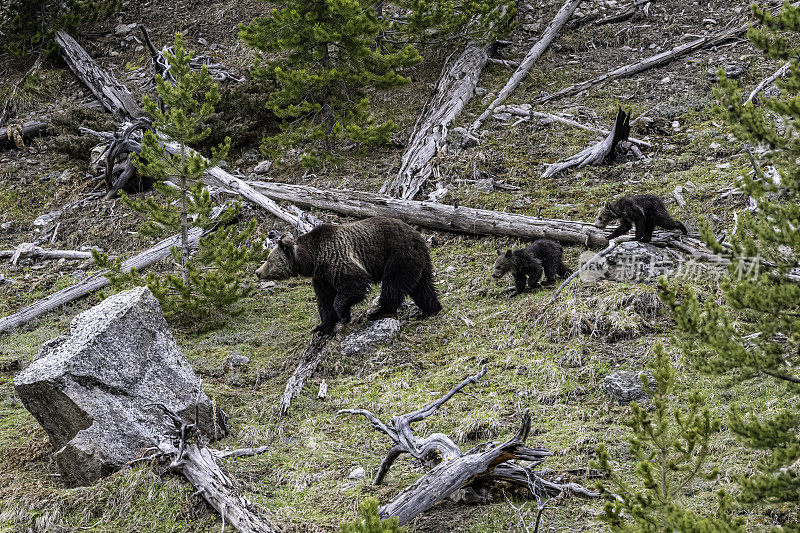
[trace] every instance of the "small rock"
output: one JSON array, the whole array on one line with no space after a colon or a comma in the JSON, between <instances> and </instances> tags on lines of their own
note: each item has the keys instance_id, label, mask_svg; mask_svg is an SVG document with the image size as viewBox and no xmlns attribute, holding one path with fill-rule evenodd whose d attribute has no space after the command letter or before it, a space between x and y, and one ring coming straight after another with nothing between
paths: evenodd
<instances>
[{"instance_id":1,"label":"small rock","mask_svg":"<svg viewBox=\"0 0 800 533\"><path fill-rule=\"evenodd\" d=\"M227 162L223 160L224 161L220 161L217 166L220 168L225 169L229 166Z\"/></svg>"},{"instance_id":2,"label":"small rock","mask_svg":"<svg viewBox=\"0 0 800 533\"><path fill-rule=\"evenodd\" d=\"M662 84L666 84L671 82L671 78L668 76L666 77L664 77L661 81Z\"/></svg>"},{"instance_id":3,"label":"small rock","mask_svg":"<svg viewBox=\"0 0 800 533\"><path fill-rule=\"evenodd\" d=\"M318 393L318 399L325 399L327 396L327 390L328 386L326 381L323 379L320 384L319 386Z\"/></svg>"},{"instance_id":4,"label":"small rock","mask_svg":"<svg viewBox=\"0 0 800 533\"><path fill-rule=\"evenodd\" d=\"M709 147L710 149L715 150L720 148L721 146L721 144L716 142L714 142L709 145Z\"/></svg>"},{"instance_id":5,"label":"small rock","mask_svg":"<svg viewBox=\"0 0 800 533\"><path fill-rule=\"evenodd\" d=\"M34 227L43 227L47 226L56 220L60 217L61 213L60 211L51 211L36 218L33 223Z\"/></svg>"},{"instance_id":6,"label":"small rock","mask_svg":"<svg viewBox=\"0 0 800 533\"><path fill-rule=\"evenodd\" d=\"M401 323L396 318L385 318L369 323L365 328L360 331L349 334L341 343L341 353L345 356L361 356L370 354L380 346L388 343L396 336L400 329Z\"/></svg>"},{"instance_id":7,"label":"small rock","mask_svg":"<svg viewBox=\"0 0 800 533\"><path fill-rule=\"evenodd\" d=\"M511 118L511 114L509 113L501 112L503 113L499 113L493 114L493 118L499 121L504 122L508 122Z\"/></svg>"},{"instance_id":8,"label":"small rock","mask_svg":"<svg viewBox=\"0 0 800 533\"><path fill-rule=\"evenodd\" d=\"M483 97L487 92L486 88L480 87L476 87L474 90L474 95L477 97Z\"/></svg>"},{"instance_id":9,"label":"small rock","mask_svg":"<svg viewBox=\"0 0 800 533\"><path fill-rule=\"evenodd\" d=\"M650 396L642 389L641 375L646 375L651 387L655 387L655 380L649 372L618 371L606 376L603 380L602 386L608 395L624 404L632 401L641 400Z\"/></svg>"},{"instance_id":10,"label":"small rock","mask_svg":"<svg viewBox=\"0 0 800 533\"><path fill-rule=\"evenodd\" d=\"M720 163L716 165L716 168L719 169L727 169L731 167L731 163L730 162L726 162L724 163Z\"/></svg>"},{"instance_id":11,"label":"small rock","mask_svg":"<svg viewBox=\"0 0 800 533\"><path fill-rule=\"evenodd\" d=\"M677 121L673 121L671 124L672 129L677 131L678 130L680 129L680 123L676 120Z\"/></svg>"},{"instance_id":12,"label":"small rock","mask_svg":"<svg viewBox=\"0 0 800 533\"><path fill-rule=\"evenodd\" d=\"M228 368L235 368L247 365L251 360L246 356L237 354L227 356L223 360L223 367Z\"/></svg>"},{"instance_id":13,"label":"small rock","mask_svg":"<svg viewBox=\"0 0 800 533\"><path fill-rule=\"evenodd\" d=\"M130 31L129 26L125 24L120 24L115 27L115 34L118 35L124 35Z\"/></svg>"},{"instance_id":14,"label":"small rock","mask_svg":"<svg viewBox=\"0 0 800 533\"><path fill-rule=\"evenodd\" d=\"M456 271L456 268L453 266L451 265L447 267L444 270L445 273L451 273Z\"/></svg>"},{"instance_id":15,"label":"small rock","mask_svg":"<svg viewBox=\"0 0 800 533\"><path fill-rule=\"evenodd\" d=\"M449 143L453 146L459 149L465 149L478 145L478 139L469 132L463 127L455 127L448 133Z\"/></svg>"},{"instance_id":16,"label":"small rock","mask_svg":"<svg viewBox=\"0 0 800 533\"><path fill-rule=\"evenodd\" d=\"M254 169L255 174L263 175L268 173L272 165L272 161L266 160L259 163Z\"/></svg>"},{"instance_id":17,"label":"small rock","mask_svg":"<svg viewBox=\"0 0 800 533\"><path fill-rule=\"evenodd\" d=\"M527 32L532 33L538 32L542 26L538 23L530 23L528 24L524 24L522 25L522 29Z\"/></svg>"},{"instance_id":18,"label":"small rock","mask_svg":"<svg viewBox=\"0 0 800 533\"><path fill-rule=\"evenodd\" d=\"M749 68L749 64L742 62L735 62L722 65L726 77L732 79L740 78ZM711 67L706 72L706 77L713 82L719 81L718 72L718 67Z\"/></svg>"},{"instance_id":19,"label":"small rock","mask_svg":"<svg viewBox=\"0 0 800 533\"><path fill-rule=\"evenodd\" d=\"M1 224L0 225L0 229L4 230L8 230L11 229L14 223L13 221L8 221Z\"/></svg>"},{"instance_id":20,"label":"small rock","mask_svg":"<svg viewBox=\"0 0 800 533\"><path fill-rule=\"evenodd\" d=\"M348 479L355 480L364 478L366 475L365 469L363 467L359 466L358 467L351 471L349 475L348 474Z\"/></svg>"},{"instance_id":21,"label":"small rock","mask_svg":"<svg viewBox=\"0 0 800 533\"><path fill-rule=\"evenodd\" d=\"M494 189L494 180L491 178L485 178L477 180L473 185L476 189L488 192L492 192Z\"/></svg>"},{"instance_id":22,"label":"small rock","mask_svg":"<svg viewBox=\"0 0 800 533\"><path fill-rule=\"evenodd\" d=\"M70 171L67 169L60 173L57 178L57 182L60 183L69 183Z\"/></svg>"},{"instance_id":23,"label":"small rock","mask_svg":"<svg viewBox=\"0 0 800 533\"><path fill-rule=\"evenodd\" d=\"M208 41L204 38L203 39L202 37L197 39L198 44L203 45L201 46L206 46L208 45Z\"/></svg>"}]
</instances>

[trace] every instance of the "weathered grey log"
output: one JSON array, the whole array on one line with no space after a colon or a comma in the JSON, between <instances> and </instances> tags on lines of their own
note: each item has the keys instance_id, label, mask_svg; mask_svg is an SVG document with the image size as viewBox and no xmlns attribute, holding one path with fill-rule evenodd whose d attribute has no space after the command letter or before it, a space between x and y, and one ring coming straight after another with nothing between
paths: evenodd
<instances>
[{"instance_id":1,"label":"weathered grey log","mask_svg":"<svg viewBox=\"0 0 800 533\"><path fill-rule=\"evenodd\" d=\"M747 31L748 25L743 25L712 35L701 37L689 43L675 47L669 50L655 55L638 62L623 66L592 79L565 88L536 100L538 104L566 96L576 94L589 88L603 84L610 81L634 75L649 69L666 64L678 58L699 50L715 46L736 38L742 35Z\"/></svg>"},{"instance_id":2,"label":"weathered grey log","mask_svg":"<svg viewBox=\"0 0 800 533\"><path fill-rule=\"evenodd\" d=\"M37 246L32 243L21 243L16 249L10 250L0 250L0 258L10 257L13 265L21 258L34 256L46 259L84 260L93 259L90 251L60 250L55 250L47 249Z\"/></svg>"},{"instance_id":3,"label":"weathered grey log","mask_svg":"<svg viewBox=\"0 0 800 533\"><path fill-rule=\"evenodd\" d=\"M103 271L80 282L65 288L0 320L0 332L23 325L35 318L68 303L109 285L110 281L105 275L108 271ZM123 272L128 272L133 268L140 270L149 266L169 256L171 248L180 244L182 237L178 234L161 241L154 246L135 256L122 262L121 267ZM196 227L190 229L188 234L191 246L197 246L200 237L204 235L202 228ZM216 210L212 215L218 216L225 207Z\"/></svg>"},{"instance_id":4,"label":"weathered grey log","mask_svg":"<svg viewBox=\"0 0 800 533\"><path fill-rule=\"evenodd\" d=\"M332 336L315 333L300 358L298 365L292 375L287 381L284 392L278 403L278 412L279 418L285 417L288 413L291 401L299 395L305 383L314 373L324 357L327 345Z\"/></svg>"},{"instance_id":5,"label":"weathered grey log","mask_svg":"<svg viewBox=\"0 0 800 533\"><path fill-rule=\"evenodd\" d=\"M401 162L401 166L397 175L382 186L381 193L407 199L413 198L433 172L432 160L438 153L446 148L448 128L473 96L480 75L487 62L488 46L470 43L454 62L446 64L438 83L435 94L426 104L418 119Z\"/></svg>"},{"instance_id":6,"label":"weathered grey log","mask_svg":"<svg viewBox=\"0 0 800 533\"><path fill-rule=\"evenodd\" d=\"M16 124L12 123L0 128L0 146L5 146L12 144L19 147L23 140L47 133L48 123L41 121L30 121L20 124Z\"/></svg>"},{"instance_id":7,"label":"weathered grey log","mask_svg":"<svg viewBox=\"0 0 800 533\"><path fill-rule=\"evenodd\" d=\"M561 242L584 244L591 246L607 246L606 232L588 223L538 217L465 207L456 207L439 203L399 199L372 193L347 190L323 190L312 187L268 182L249 181L252 187L274 200L292 202L304 207L313 207L332 211L354 217L385 216L398 218L408 223L445 231L475 235L505 235L529 239L547 237Z\"/></svg>"},{"instance_id":8,"label":"weathered grey log","mask_svg":"<svg viewBox=\"0 0 800 533\"><path fill-rule=\"evenodd\" d=\"M500 480L512 482L528 489L537 497L546 494L556 495L567 489L595 498L599 495L575 484L561 485L543 479L532 467L541 463L553 453L547 449L525 447L524 442L529 434L531 421L530 417L526 412L519 431L513 438L498 446L488 443L476 447L465 453L446 435L437 432L425 438L414 435L411 425L432 415L446 402L468 385L476 383L487 373L485 365L479 373L468 377L439 399L414 412L392 417L389 425L385 424L371 412L363 409L341 409L338 414L352 414L363 415L375 429L387 435L394 442L380 466L374 482L379 485L395 460L404 453L408 453L430 468L426 474L378 510L383 518L396 516L400 524L404 524L458 490L470 485L475 481L490 482ZM527 468L507 462L514 459L528 461L532 464ZM495 471L501 468L499 475L495 478Z\"/></svg>"},{"instance_id":9,"label":"weathered grey log","mask_svg":"<svg viewBox=\"0 0 800 533\"><path fill-rule=\"evenodd\" d=\"M542 175L545 178L550 177L564 170L572 167L581 168L587 165L599 165L612 155L619 142L627 140L630 132L630 114L623 112L620 107L616 118L614 126L605 138L600 142L586 148L580 152L566 159L553 164L550 164Z\"/></svg>"},{"instance_id":10,"label":"weathered grey log","mask_svg":"<svg viewBox=\"0 0 800 533\"><path fill-rule=\"evenodd\" d=\"M55 39L61 48L62 56L69 67L83 82L108 111L125 119L135 118L143 114L142 110L126 87L98 65L78 43L65 31L59 29L56 33Z\"/></svg>"},{"instance_id":11,"label":"weathered grey log","mask_svg":"<svg viewBox=\"0 0 800 533\"><path fill-rule=\"evenodd\" d=\"M173 428L152 404L158 401L191 421L200 434L211 440L225 436L228 430L227 417L206 395L188 360L177 345L165 320L159 303L146 287L137 287L114 295L74 318L70 324L69 333L46 342L31 365L14 378L15 390L24 405L45 429L55 450L55 461L63 477L73 484L86 485L123 467L140 455L142 449L157 446L160 436Z\"/></svg>"},{"instance_id":12,"label":"weathered grey log","mask_svg":"<svg viewBox=\"0 0 800 533\"><path fill-rule=\"evenodd\" d=\"M778 78L783 76L789 69L791 65L791 62L786 62L778 69L771 75L761 81L742 104L744 107L749 102L753 101L759 92L772 83Z\"/></svg>"},{"instance_id":13,"label":"weathered grey log","mask_svg":"<svg viewBox=\"0 0 800 533\"><path fill-rule=\"evenodd\" d=\"M470 128L470 132L476 132L487 118L493 113L495 108L503 102L516 88L522 81L533 65L549 46L564 25L568 21L583 0L567 0L545 30L541 38L529 51L507 83L500 91L498 95L472 124Z\"/></svg>"}]
</instances>

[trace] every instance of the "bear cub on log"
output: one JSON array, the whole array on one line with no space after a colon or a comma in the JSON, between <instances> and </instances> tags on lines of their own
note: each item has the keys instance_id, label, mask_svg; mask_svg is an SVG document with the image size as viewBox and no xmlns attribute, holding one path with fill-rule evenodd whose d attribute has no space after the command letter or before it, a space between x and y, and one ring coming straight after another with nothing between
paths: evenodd
<instances>
[{"instance_id":1,"label":"bear cub on log","mask_svg":"<svg viewBox=\"0 0 800 533\"><path fill-rule=\"evenodd\" d=\"M596 228L605 229L613 220L620 220L620 226L607 236L610 240L626 233L635 225L635 241L650 242L656 225L669 230L680 229L683 234L687 234L686 228L681 222L674 220L666 208L662 200L654 195L645 194L633 196L624 196L611 203L607 203L599 209L595 223Z\"/></svg>"},{"instance_id":2,"label":"bear cub on log","mask_svg":"<svg viewBox=\"0 0 800 533\"><path fill-rule=\"evenodd\" d=\"M498 248L498 256L495 262L492 277L501 278L511 272L515 281L515 290L512 297L525 292L526 284L532 289L540 286L539 281L544 271L547 284L555 283L557 275L566 278L572 271L562 262L563 248L558 242L543 238L536 240L523 249L502 251Z\"/></svg>"},{"instance_id":3,"label":"bear cub on log","mask_svg":"<svg viewBox=\"0 0 800 533\"><path fill-rule=\"evenodd\" d=\"M351 317L351 307L364 300L371 284L382 282L379 307L367 316L371 320L394 315L408 294L425 316L437 314L441 308L433 282L433 269L428 248L422 236L404 222L393 218L375 217L341 225L323 224L294 240L290 235L284 235L255 274L262 280L279 280L297 276L312 277L321 323L312 331L327 334L333 331L337 322L348 323Z\"/></svg>"}]
</instances>

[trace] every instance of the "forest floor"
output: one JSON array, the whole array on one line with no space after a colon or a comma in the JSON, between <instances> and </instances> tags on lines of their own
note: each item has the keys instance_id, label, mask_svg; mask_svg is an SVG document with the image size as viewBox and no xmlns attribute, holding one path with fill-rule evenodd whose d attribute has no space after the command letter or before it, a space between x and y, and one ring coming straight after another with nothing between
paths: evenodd
<instances>
[{"instance_id":1,"label":"forest floor","mask_svg":"<svg viewBox=\"0 0 800 533\"><path fill-rule=\"evenodd\" d=\"M502 440L516 432L522 413L530 411L536 429L529 442L555 452L543 466L556 470L588 467L603 443L620 469L632 478L633 461L627 443L630 408L613 400L601 389L602 378L615 370L645 370L659 341L668 347L678 371L678 409L692 387L704 391L713 414L724 419L734 404L767 414L795 400L771 379L709 378L688 368L681 354L670 348L674 324L658 300L655 284L606 282L572 285L552 307L545 306L552 288L509 299L510 281L490 277L496 248L522 247L520 240L439 234L432 255L444 312L427 320L412 319L409 303L401 309L402 329L394 341L367 358L342 356L335 338L330 353L285 420L277 421L274 407L318 318L310 282L299 280L274 285L257 282L243 314L218 330L200 334L175 326L174 332L209 394L229 414L233 429L221 446L271 446L270 452L226 464L247 495L290 532L337 531L340 521L352 518L360 501L374 495L383 503L422 473L411 460L399 459L382 487L369 483L390 443L360 418L336 415L341 408L367 407L383 419L419 408L486 364L489 372L479 384L448 402L436 415L415 426L418 433L441 432L455 437L465 449L488 439ZM746 67L738 82L748 91L778 67L743 39L685 57L662 67L536 108L569 114L579 121L610 127L619 106L647 116L633 126L632 135L652 143L643 160L582 169L542 179L543 166L582 150L596 136L557 123L487 121L479 146L439 156L440 179L451 191L442 202L590 222L599 205L621 194L652 193L664 198L673 214L695 232L702 216L712 220L715 231L730 230L734 213L748 207L745 200L721 199L718 192L750 169L750 162L713 111L713 85L707 70L734 63ZM0 334L0 531L218 531L221 521L185 481L143 465L116 473L91 487L69 488L60 481L46 434L16 396L11 379L34 358L43 342L66 332L71 319L109 294L91 295L11 333ZM99 109L85 110L90 95L62 63L49 63L23 87L20 117L49 116L60 125L58 135L35 140L25 149L0 151L0 250L44 236L32 223L39 215L62 208L96 185L87 178L87 157L94 140L76 135L78 124L108 130L114 120ZM748 19L748 0L653 2L647 18L596 27L590 24L565 29L508 101L521 103ZM182 31L189 47L211 55L244 75L254 56L237 38L237 25L267 12L269 4L253 1L165 2L124 2L120 14L77 37L89 53L136 92L151 75L148 54L119 24L145 23L158 47ZM373 94L372 105L379 118L391 118L400 127L389 147L349 154L307 176L294 159L274 166L264 180L376 191L398 169L403 147L450 50L425 50L425 61L409 71L413 83L390 93ZM99 248L126 257L153 242L135 232L139 218L119 201L94 200L62 211L53 247L62 249ZM215 138L232 135L235 145L227 164L248 174L259 160L258 142L274 125L259 121L263 99L255 82L223 86ZM0 315L6 315L88 275L92 268L88 262L22 260L18 265L0 264ZM492 503L480 505L446 502L415 519L409 532L524 531L516 512L501 495ZM724 427L712 443L710 465L720 468L719 480L698 482L687 491L687 506L713 514L718 489L736 492L733 476L753 472L760 455L746 448ZM564 496L544 513L542 531L595 531L603 502ZM519 60L538 38L562 2L537 0L518 7L518 24L504 57ZM479 80L487 95L473 99L455 125L471 124L511 74L505 67L490 64ZM753 532L798 519L797 510L761 506L737 509ZM468 182L478 170L521 188L517 191L480 191ZM25 59L1 58L0 87L16 81L31 66ZM259 234L288 228L256 208L246 207L245 218L257 217ZM712 280L673 279L674 286L716 297ZM226 368L222 360L233 354L247 355L250 364L237 369ZM671 198L674 187L694 183L682 208ZM608 15L628 4L611 0L590 3ZM369 299L356 310L356 320L343 333L362 327ZM583 247L566 247L566 262L574 267ZM347 474L362 465L367 477L351 483ZM320 380L328 382L327 399L316 398ZM522 514L531 521L537 508L527 504ZM313 212L327 221L344 220L326 212Z\"/></svg>"}]
</instances>

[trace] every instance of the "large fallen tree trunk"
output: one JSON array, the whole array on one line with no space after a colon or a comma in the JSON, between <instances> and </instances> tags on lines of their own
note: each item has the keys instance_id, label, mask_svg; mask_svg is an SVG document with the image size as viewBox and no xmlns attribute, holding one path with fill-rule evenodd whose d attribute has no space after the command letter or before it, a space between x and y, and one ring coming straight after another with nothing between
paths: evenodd
<instances>
[{"instance_id":1,"label":"large fallen tree trunk","mask_svg":"<svg viewBox=\"0 0 800 533\"><path fill-rule=\"evenodd\" d=\"M112 113L120 116L125 119L131 119L143 115L142 111L127 88L99 66L77 42L68 34L60 29L56 34L55 39L62 49L62 56L69 67L84 83L99 100L106 109Z\"/></svg>"},{"instance_id":2,"label":"large fallen tree trunk","mask_svg":"<svg viewBox=\"0 0 800 533\"><path fill-rule=\"evenodd\" d=\"M110 281L105 275L108 271L103 271L80 282L65 288L15 313L0 319L0 332L23 325L35 318L68 303L109 285ZM161 241L154 246L135 256L122 262L121 266L122 272L128 272L133 269L141 270L171 255L171 247L181 245L181 235L177 234ZM201 227L189 228L188 236L190 246L195 247L204 233ZM227 206L215 208L212 216L216 218Z\"/></svg>"},{"instance_id":3,"label":"large fallen tree trunk","mask_svg":"<svg viewBox=\"0 0 800 533\"><path fill-rule=\"evenodd\" d=\"M669 50L655 55L638 62L621 67L597 77L565 88L536 100L538 104L566 96L573 95L592 87L617 79L634 75L649 69L666 64L678 58L699 50L715 46L736 38L742 35L747 31L748 25L743 25L712 35L702 37L686 44L675 47Z\"/></svg>"},{"instance_id":4,"label":"large fallen tree trunk","mask_svg":"<svg viewBox=\"0 0 800 533\"><path fill-rule=\"evenodd\" d=\"M496 97L478 118L473 123L470 128L471 133L479 130L484 121L493 113L495 108L503 102L512 93L525 77L533 65L549 46L564 25L573 14L582 0L567 0L556 15L544 32L540 40L533 46L509 80Z\"/></svg>"},{"instance_id":5,"label":"large fallen tree trunk","mask_svg":"<svg viewBox=\"0 0 800 533\"><path fill-rule=\"evenodd\" d=\"M488 46L470 43L457 59L446 66L438 83L435 94L426 104L418 119L401 162L401 166L397 175L382 186L381 193L407 199L413 198L433 172L433 159L438 153L446 148L448 128L472 97L480 74L487 62L488 54Z\"/></svg>"},{"instance_id":6,"label":"large fallen tree trunk","mask_svg":"<svg viewBox=\"0 0 800 533\"><path fill-rule=\"evenodd\" d=\"M48 126L47 122L37 121L31 121L20 124L11 123L4 127L0 128L0 147L4 147L7 145L12 144L19 148L24 148L24 139L28 139L35 136L44 134L47 130Z\"/></svg>"},{"instance_id":7,"label":"large fallen tree trunk","mask_svg":"<svg viewBox=\"0 0 800 533\"><path fill-rule=\"evenodd\" d=\"M485 365L480 372L467 378L439 399L416 411L393 417L387 426L371 412L363 409L344 409L338 413L363 415L375 429L387 435L394 443L381 464L374 484L380 484L392 464L400 455L407 453L430 468L427 473L381 508L380 513L383 518L397 517L401 526L460 489L469 486L474 482L491 483L502 480L525 487L535 496L559 494L566 490L592 497L599 496L576 484L559 484L543 479L541 473L532 469L554 453L546 449L526 447L524 443L530 433L531 417L525 413L520 429L514 437L499 445L488 443L477 446L465 454L446 434L434 433L425 438L414 434L411 425L433 415L442 405L467 386L478 382L486 373ZM510 460L523 460L532 463L527 467L523 467Z\"/></svg>"},{"instance_id":8,"label":"large fallen tree trunk","mask_svg":"<svg viewBox=\"0 0 800 533\"><path fill-rule=\"evenodd\" d=\"M606 232L588 223L538 217L464 207L456 207L439 203L399 199L377 194L350 190L323 190L307 186L249 181L249 185L274 200L292 202L304 207L315 207L355 217L385 216L398 218L408 223L434 229L474 235L505 235L529 239L545 237L567 243L576 243L599 247L607 245Z\"/></svg>"}]
</instances>

